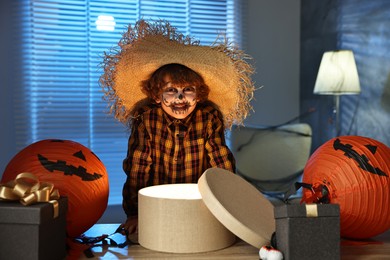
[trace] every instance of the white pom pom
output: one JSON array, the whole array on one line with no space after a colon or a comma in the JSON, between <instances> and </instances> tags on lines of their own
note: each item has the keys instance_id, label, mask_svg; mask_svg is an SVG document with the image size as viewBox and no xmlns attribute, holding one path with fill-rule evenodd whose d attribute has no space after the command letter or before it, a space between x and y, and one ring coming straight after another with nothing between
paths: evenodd
<instances>
[{"instance_id":1,"label":"white pom pom","mask_svg":"<svg viewBox=\"0 0 390 260\"><path fill-rule=\"evenodd\" d=\"M269 253L269 252L272 248L268 246L263 246L259 251L259 255L260 259L265 260L269 259L267 258Z\"/></svg>"},{"instance_id":2,"label":"white pom pom","mask_svg":"<svg viewBox=\"0 0 390 260\"><path fill-rule=\"evenodd\" d=\"M275 249L271 249L268 253L267 260L282 260L283 258L283 256L281 252Z\"/></svg>"},{"instance_id":3,"label":"white pom pom","mask_svg":"<svg viewBox=\"0 0 390 260\"><path fill-rule=\"evenodd\" d=\"M279 251L270 246L263 246L259 251L259 256L261 260L282 260L283 258L283 254Z\"/></svg>"}]
</instances>

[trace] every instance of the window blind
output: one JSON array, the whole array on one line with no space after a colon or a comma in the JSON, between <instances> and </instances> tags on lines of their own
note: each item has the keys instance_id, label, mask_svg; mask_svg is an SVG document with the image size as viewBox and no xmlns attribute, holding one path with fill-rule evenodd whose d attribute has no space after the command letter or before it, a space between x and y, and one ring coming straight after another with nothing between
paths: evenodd
<instances>
[{"instance_id":1,"label":"window blind","mask_svg":"<svg viewBox=\"0 0 390 260\"><path fill-rule=\"evenodd\" d=\"M17 151L36 141L46 139L65 139L78 142L90 148L105 164L109 176L110 188L109 205L120 204L122 199L121 192L125 177L122 168L122 163L127 151L128 130L107 113L108 109L98 82L102 71L100 67L103 53L116 45L128 24L132 24L140 18L151 19L167 19L184 34L188 34L201 40L201 44L210 45L220 33L226 33L227 37L239 44L240 39L235 12L240 1L228 0L163 0L159 1L143 0L54 0L24 0L15 2L18 12L19 21L22 25L22 51L21 88L15 88L14 113L16 144Z\"/></svg>"}]
</instances>

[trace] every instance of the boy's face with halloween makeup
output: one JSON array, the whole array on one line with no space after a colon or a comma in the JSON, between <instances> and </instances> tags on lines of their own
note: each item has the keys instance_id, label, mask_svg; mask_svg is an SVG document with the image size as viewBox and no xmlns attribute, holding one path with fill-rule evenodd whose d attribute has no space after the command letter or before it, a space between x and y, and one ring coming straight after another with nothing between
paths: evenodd
<instances>
[{"instance_id":1,"label":"boy's face with halloween makeup","mask_svg":"<svg viewBox=\"0 0 390 260\"><path fill-rule=\"evenodd\" d=\"M195 86L177 86L171 83L169 77L166 77L166 82L167 82L163 88L161 93L160 98L156 99L156 103L161 103L162 109L169 115L177 119L183 119L190 115L195 108L198 101L197 99L196 88Z\"/></svg>"}]
</instances>

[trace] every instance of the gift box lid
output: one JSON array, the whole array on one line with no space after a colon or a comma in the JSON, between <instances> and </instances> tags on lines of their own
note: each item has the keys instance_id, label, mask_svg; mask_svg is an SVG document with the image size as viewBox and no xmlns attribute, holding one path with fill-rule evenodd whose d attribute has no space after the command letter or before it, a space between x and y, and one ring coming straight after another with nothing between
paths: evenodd
<instances>
[{"instance_id":1,"label":"gift box lid","mask_svg":"<svg viewBox=\"0 0 390 260\"><path fill-rule=\"evenodd\" d=\"M286 218L315 217L335 217L339 216L340 212L339 205L337 204L287 204L279 206L274 208L274 214L276 219Z\"/></svg>"},{"instance_id":2,"label":"gift box lid","mask_svg":"<svg viewBox=\"0 0 390 260\"><path fill-rule=\"evenodd\" d=\"M228 229L237 236L249 244L257 248L268 245L275 230L274 207L269 200L264 197L254 186L239 176L229 171L219 168L211 168L206 170L198 181L198 187L204 203L215 217Z\"/></svg>"},{"instance_id":3,"label":"gift box lid","mask_svg":"<svg viewBox=\"0 0 390 260\"><path fill-rule=\"evenodd\" d=\"M54 209L52 204L47 202L42 202L26 206L23 205L17 201L0 201L0 224L10 223L15 224L40 224L44 223L53 218L54 214ZM66 214L68 204L67 203L67 197L62 197L58 199L59 207L59 216Z\"/></svg>"}]
</instances>

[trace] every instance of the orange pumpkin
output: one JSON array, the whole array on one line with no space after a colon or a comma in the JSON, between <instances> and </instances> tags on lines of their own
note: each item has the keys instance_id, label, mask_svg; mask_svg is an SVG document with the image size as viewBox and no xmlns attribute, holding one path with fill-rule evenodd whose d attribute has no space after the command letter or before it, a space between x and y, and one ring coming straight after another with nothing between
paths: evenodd
<instances>
[{"instance_id":1,"label":"orange pumpkin","mask_svg":"<svg viewBox=\"0 0 390 260\"><path fill-rule=\"evenodd\" d=\"M108 177L105 166L95 154L88 148L76 142L67 140L41 140L26 147L14 156L7 166L2 177L2 182L7 182L16 178L19 173L28 172L37 176L40 181L52 183L62 196L68 196L67 229L67 233L68 237L76 237L82 234L98 221L107 207L109 187L108 182Z\"/></svg>"},{"instance_id":2,"label":"orange pumpkin","mask_svg":"<svg viewBox=\"0 0 390 260\"><path fill-rule=\"evenodd\" d=\"M385 231L390 228L390 148L378 141L366 137L358 136L342 136L330 140L325 143L316 150L309 159L304 169L303 178L304 183L312 184L314 190L304 189L302 202L309 203L334 203L340 205L340 228L341 236L348 238L361 239L373 237Z\"/></svg>"}]
</instances>

